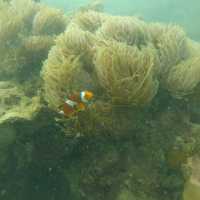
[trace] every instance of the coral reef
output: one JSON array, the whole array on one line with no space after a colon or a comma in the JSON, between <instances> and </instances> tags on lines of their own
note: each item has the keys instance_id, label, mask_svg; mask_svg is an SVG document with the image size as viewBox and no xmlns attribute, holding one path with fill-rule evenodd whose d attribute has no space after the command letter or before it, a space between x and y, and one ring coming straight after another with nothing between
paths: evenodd
<instances>
[{"instance_id":1,"label":"coral reef","mask_svg":"<svg viewBox=\"0 0 200 200\"><path fill-rule=\"evenodd\" d=\"M55 105L59 106L61 101L57 99L62 99L69 89L67 85L70 87L72 85L77 86L77 84L67 84L68 82L73 76L80 77L76 72L71 70L79 68L86 73L85 77L89 77L97 88L101 86L105 89L110 96L110 99L118 103L131 104L135 104L136 105L148 103L156 94L158 87L158 82L155 75L159 72L160 63L156 51L147 42L149 37L145 30L146 27L144 22L136 18L126 17L113 17L91 11L86 12L77 14L68 27L64 34L58 37L56 41L56 46L50 51L49 56L44 65L42 74L44 81L46 100L52 104L55 110ZM82 81L82 88L87 87L90 85L86 82ZM91 23L91 16L95 16L94 19L96 21L95 26ZM123 90L124 95L120 100L119 93ZM66 89L62 89L62 84ZM75 88L71 88L70 90L75 90ZM95 80L97 76L99 80ZM63 91L64 93L58 92Z\"/></svg>"},{"instance_id":2,"label":"coral reef","mask_svg":"<svg viewBox=\"0 0 200 200\"><path fill-rule=\"evenodd\" d=\"M38 200L43 199L104 200L130 200L134 199L147 200L179 200L183 198L187 199L190 194L196 169L188 164L189 159L200 154L200 142L199 131L200 115L199 104L200 60L199 53L200 45L189 39L181 27L174 25L168 25L157 23L147 23L135 17L123 16L114 16L99 12L101 8L99 1L94 1L89 5L68 16L63 14L60 10L48 7L32 1L18 0L12 0L8 2L0 1L0 36L0 79L0 168L0 198L10 200L23 199ZM85 110L70 118L64 118L58 112L65 98L71 93L88 89L94 93L94 100Z\"/></svg>"},{"instance_id":3,"label":"coral reef","mask_svg":"<svg viewBox=\"0 0 200 200\"><path fill-rule=\"evenodd\" d=\"M113 16L85 9L78 12L73 16L65 32L56 38L55 46L50 50L48 58L44 63L41 74L43 81L44 97L50 109L57 112L67 94L85 89L89 89L93 91L97 99L85 112L79 113L74 119L64 119L58 116L59 122L66 137L83 138L83 142L80 151L75 148L72 154L72 160L74 154L79 156L66 170L66 178L71 181L71 190L75 199L131 199L135 198L142 199L159 199L162 193L162 199L181 199L184 188L184 184L187 179L185 167L189 158L198 151L199 137L194 130L193 117L193 112L199 100L200 63L199 58L199 45L188 38L182 28L176 25L168 25L157 23L147 23L135 17ZM200 119L200 113L195 112L195 120ZM141 168L144 164L146 169ZM123 160L124 165L120 164ZM73 166L81 166L76 168Z\"/></svg>"}]
</instances>

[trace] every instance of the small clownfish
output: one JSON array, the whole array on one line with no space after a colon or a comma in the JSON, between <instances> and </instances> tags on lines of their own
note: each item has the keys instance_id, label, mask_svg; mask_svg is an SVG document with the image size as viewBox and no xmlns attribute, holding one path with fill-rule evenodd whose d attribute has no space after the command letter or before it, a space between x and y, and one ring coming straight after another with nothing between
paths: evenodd
<instances>
[{"instance_id":1,"label":"small clownfish","mask_svg":"<svg viewBox=\"0 0 200 200\"><path fill-rule=\"evenodd\" d=\"M64 115L66 117L70 117L74 115L78 112L80 111L84 111L85 110L88 103L92 100L94 95L93 94L91 91L81 91L80 93L76 93L71 95L66 99L65 100L62 106L61 107L61 111L60 109L59 113Z\"/></svg>"}]
</instances>

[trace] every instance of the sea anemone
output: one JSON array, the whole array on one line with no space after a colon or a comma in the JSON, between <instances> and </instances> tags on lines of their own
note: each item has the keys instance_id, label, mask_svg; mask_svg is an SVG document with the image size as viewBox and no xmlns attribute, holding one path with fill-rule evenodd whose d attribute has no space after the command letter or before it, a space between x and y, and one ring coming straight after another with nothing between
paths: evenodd
<instances>
[{"instance_id":1,"label":"sea anemone","mask_svg":"<svg viewBox=\"0 0 200 200\"><path fill-rule=\"evenodd\" d=\"M109 94L113 102L121 104L127 104L140 105L148 103L155 95L157 91L158 87L158 82L155 75L159 69L159 62L156 53L152 47L144 47L140 50L135 46L133 47L125 45L127 44L116 42L105 42L105 44L97 47L96 55L94 63L99 82L106 90Z\"/></svg>"},{"instance_id":2,"label":"sea anemone","mask_svg":"<svg viewBox=\"0 0 200 200\"><path fill-rule=\"evenodd\" d=\"M58 37L56 41L56 45L51 49L49 53L48 58L45 62L43 67L42 74L41 72L44 82L44 87L45 97L51 108L57 109L59 105L63 102L64 97L71 91L84 89L91 84L90 77L86 69L85 64L85 60L90 59L87 55L90 50L92 46L91 39L87 33L75 26L71 26L71 27Z\"/></svg>"},{"instance_id":3,"label":"sea anemone","mask_svg":"<svg viewBox=\"0 0 200 200\"><path fill-rule=\"evenodd\" d=\"M114 40L118 42L123 42L127 44L128 45L135 45L139 46L147 43L149 39L149 36L146 28L147 28L145 23L141 20L135 17L128 17L114 16L110 16L106 18L105 23L103 23L101 28L99 30L99 36L107 40Z\"/></svg>"},{"instance_id":4,"label":"sea anemone","mask_svg":"<svg viewBox=\"0 0 200 200\"><path fill-rule=\"evenodd\" d=\"M44 7L41 7L39 12L35 15L35 17L33 21L33 34L38 35L57 35L65 30L67 22L66 18L63 13L59 10L54 8L51 8L43 6Z\"/></svg>"},{"instance_id":5,"label":"sea anemone","mask_svg":"<svg viewBox=\"0 0 200 200\"><path fill-rule=\"evenodd\" d=\"M168 76L166 80L166 87L170 92L171 94L177 98L181 98L192 93L197 85L200 83L200 56L196 56L184 61L180 62L179 64L173 67L170 71Z\"/></svg>"}]
</instances>

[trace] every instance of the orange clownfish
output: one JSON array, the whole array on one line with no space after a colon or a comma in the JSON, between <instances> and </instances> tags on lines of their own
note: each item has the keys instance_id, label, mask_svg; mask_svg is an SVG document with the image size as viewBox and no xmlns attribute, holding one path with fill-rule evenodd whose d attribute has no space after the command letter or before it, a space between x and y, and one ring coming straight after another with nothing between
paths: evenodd
<instances>
[{"instance_id":1,"label":"orange clownfish","mask_svg":"<svg viewBox=\"0 0 200 200\"><path fill-rule=\"evenodd\" d=\"M64 115L65 117L69 117L74 115L75 114L80 111L84 111L85 110L87 105L93 98L93 93L90 91L81 91L80 93L76 93L71 95L66 99L65 100L62 106L61 107L61 111L60 109L59 113Z\"/></svg>"}]
</instances>

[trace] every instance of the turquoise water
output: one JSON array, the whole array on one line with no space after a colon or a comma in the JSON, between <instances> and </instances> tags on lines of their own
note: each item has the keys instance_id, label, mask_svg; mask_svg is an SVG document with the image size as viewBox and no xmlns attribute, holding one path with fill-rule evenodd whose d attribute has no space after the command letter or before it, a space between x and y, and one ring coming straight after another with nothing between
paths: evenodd
<instances>
[{"instance_id":1,"label":"turquoise water","mask_svg":"<svg viewBox=\"0 0 200 200\"><path fill-rule=\"evenodd\" d=\"M190 0L192 1L184 0L103 0L105 9L105 11L113 14L124 15L134 15L142 17L148 21L156 21L172 23L177 23L184 27L187 33L193 38L200 41L200 24L199 15L200 5L200 1L196 0ZM72 10L84 5L91 1L85 0L44 0L40 1L50 5L55 6L64 10Z\"/></svg>"}]
</instances>

